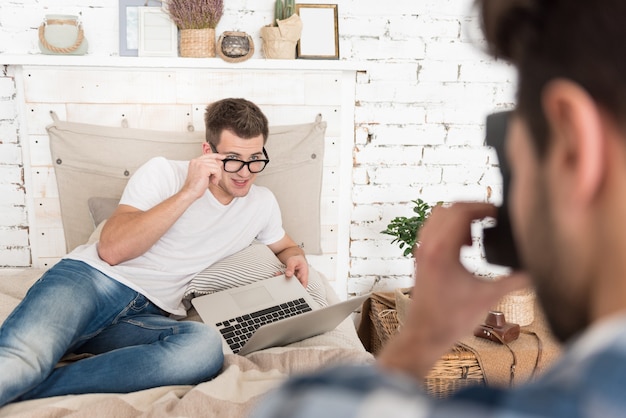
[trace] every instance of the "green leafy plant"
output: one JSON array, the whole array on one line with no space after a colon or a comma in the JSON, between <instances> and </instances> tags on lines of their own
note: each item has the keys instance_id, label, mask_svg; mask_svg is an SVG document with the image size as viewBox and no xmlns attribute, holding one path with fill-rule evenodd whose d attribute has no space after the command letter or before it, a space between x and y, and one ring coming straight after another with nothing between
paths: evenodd
<instances>
[{"instance_id":1,"label":"green leafy plant","mask_svg":"<svg viewBox=\"0 0 626 418\"><path fill-rule=\"evenodd\" d=\"M295 12L295 0L275 0L275 12L273 26L277 26L277 21L286 19L292 16Z\"/></svg>"},{"instance_id":2,"label":"green leafy plant","mask_svg":"<svg viewBox=\"0 0 626 418\"><path fill-rule=\"evenodd\" d=\"M173 22L181 29L198 29L211 28L215 29L223 14L223 0L168 0L166 9Z\"/></svg>"},{"instance_id":3,"label":"green leafy plant","mask_svg":"<svg viewBox=\"0 0 626 418\"><path fill-rule=\"evenodd\" d=\"M413 248L418 240L419 231L430 214L432 209L431 205L427 203L420 198L411 201L414 205L413 212L417 215L410 217L397 217L391 220L386 229L380 232L395 237L392 241L392 244L398 243L399 247L404 250L402 255L406 256L411 254Z\"/></svg>"}]
</instances>

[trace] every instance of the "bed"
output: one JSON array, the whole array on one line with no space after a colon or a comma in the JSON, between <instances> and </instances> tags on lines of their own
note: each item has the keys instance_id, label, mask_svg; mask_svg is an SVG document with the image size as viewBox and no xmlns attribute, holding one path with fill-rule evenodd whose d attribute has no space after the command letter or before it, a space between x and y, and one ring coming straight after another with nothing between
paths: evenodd
<instances>
[{"instance_id":1,"label":"bed","mask_svg":"<svg viewBox=\"0 0 626 418\"><path fill-rule=\"evenodd\" d=\"M263 394L280 384L289 375L331 366L337 362L368 363L373 361L372 355L365 350L357 335L352 318L348 318L333 331L282 347L273 347L244 356L227 354L222 372L213 380L194 386L176 386L160 387L127 394L98 394L72 395L8 404L0 409L0 416L74 417L199 416L245 416ZM61 121L56 117L48 129L52 159L54 164L67 251L83 243L95 240L108 216L114 208L127 180L140 165L152 156L161 155L174 159L188 159L198 154L199 145L203 140L201 132L159 132L134 129L100 126ZM320 252L319 210L325 123L318 118L310 124L271 127L267 148L272 162L256 182L273 190L281 206L285 229L308 253L315 254ZM234 274L246 276L249 281L259 280L273 273L276 261L264 246L254 242L250 247L206 269L193 280L186 293L186 300L233 285L228 278ZM0 269L0 323L4 320L30 287L45 270L37 268L13 269ZM312 265L309 291L320 305L335 303L340 299L327 278ZM188 317L182 320L200 320L194 310L190 309ZM284 181L296 177L298 182ZM292 173L297 167L298 175Z\"/></svg>"}]
</instances>

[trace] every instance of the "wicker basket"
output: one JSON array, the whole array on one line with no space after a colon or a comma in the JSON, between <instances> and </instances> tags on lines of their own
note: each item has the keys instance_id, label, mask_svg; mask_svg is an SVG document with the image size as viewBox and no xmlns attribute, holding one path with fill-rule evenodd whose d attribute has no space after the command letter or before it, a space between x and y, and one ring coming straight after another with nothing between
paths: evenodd
<instances>
[{"instance_id":1,"label":"wicker basket","mask_svg":"<svg viewBox=\"0 0 626 418\"><path fill-rule=\"evenodd\" d=\"M466 387L485 384L484 370L482 370L476 354L467 347L459 343L437 361L424 379L424 389L431 396L437 398L445 398L457 391ZM397 289L393 292L386 292L370 298L369 318L369 350L376 355L388 340L401 329L408 308L411 302L409 295L411 289ZM535 293L530 288L518 291L512 292L503 297L493 309L504 312L507 321L526 326L534 322L535 302Z\"/></svg>"},{"instance_id":2,"label":"wicker basket","mask_svg":"<svg viewBox=\"0 0 626 418\"><path fill-rule=\"evenodd\" d=\"M205 28L201 29L184 29L180 31L180 57L195 57L199 58L216 56L215 33L215 29L211 28Z\"/></svg>"},{"instance_id":3,"label":"wicker basket","mask_svg":"<svg viewBox=\"0 0 626 418\"><path fill-rule=\"evenodd\" d=\"M437 398L446 398L461 389L471 386L485 384L484 375L477 358L474 353L459 345L455 345L448 354L441 357L435 364L424 380L424 387L426 392L431 396Z\"/></svg>"},{"instance_id":4,"label":"wicker basket","mask_svg":"<svg viewBox=\"0 0 626 418\"><path fill-rule=\"evenodd\" d=\"M425 391L431 396L437 398L445 398L462 388L478 384L484 384L484 377L478 361L474 353L459 345L455 345L450 352L439 359L425 378L424 385ZM396 291L395 295L399 310L394 309L372 297L369 318L372 326L371 335L377 336L370 341L370 352L377 354L390 337L397 333L400 327L399 317L398 313L403 311L402 299L409 300L406 291Z\"/></svg>"},{"instance_id":5,"label":"wicker basket","mask_svg":"<svg viewBox=\"0 0 626 418\"><path fill-rule=\"evenodd\" d=\"M378 300L371 298L371 307L369 315L372 330L370 335L378 337L372 339L370 343L370 351L376 355L388 340L392 336L398 331L399 327L398 317L396 309L391 308Z\"/></svg>"},{"instance_id":6,"label":"wicker basket","mask_svg":"<svg viewBox=\"0 0 626 418\"><path fill-rule=\"evenodd\" d=\"M492 310L503 312L505 319L509 322L518 324L521 326L527 326L533 323L534 319L534 311L536 295L533 289L527 288L512 292L504 296Z\"/></svg>"}]
</instances>

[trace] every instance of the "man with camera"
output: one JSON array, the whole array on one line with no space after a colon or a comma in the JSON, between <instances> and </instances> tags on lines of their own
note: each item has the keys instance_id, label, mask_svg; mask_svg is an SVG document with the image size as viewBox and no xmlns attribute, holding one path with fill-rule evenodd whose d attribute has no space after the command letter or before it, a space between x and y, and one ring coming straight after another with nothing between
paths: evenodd
<instances>
[{"instance_id":1,"label":"man with camera","mask_svg":"<svg viewBox=\"0 0 626 418\"><path fill-rule=\"evenodd\" d=\"M491 142L488 122L488 142L504 148L506 159L499 161L511 171L503 176L508 192L501 213L492 205L481 203L459 203L435 209L420 234L421 245L414 252L417 267L411 307L401 332L385 346L374 367L347 366L293 379L266 400L259 408L257 416L380 416L393 410L394 416L534 417L623 416L626 412L626 190L626 43L626 1L616 0L477 0L490 54L510 61L518 71L517 109L497 116L496 132L501 131L501 140ZM464 390L441 402L428 399L418 387L437 359L457 340L471 333L493 304L508 292L526 284L530 278L554 335L565 344L565 351L557 363L536 380L510 390L478 386ZM509 218L519 263L510 276L491 282L473 276L459 261L461 247L470 243L470 223L488 217ZM487 233L487 246L495 234ZM505 249L501 242L493 248ZM505 221L496 228L506 228Z\"/></svg>"}]
</instances>

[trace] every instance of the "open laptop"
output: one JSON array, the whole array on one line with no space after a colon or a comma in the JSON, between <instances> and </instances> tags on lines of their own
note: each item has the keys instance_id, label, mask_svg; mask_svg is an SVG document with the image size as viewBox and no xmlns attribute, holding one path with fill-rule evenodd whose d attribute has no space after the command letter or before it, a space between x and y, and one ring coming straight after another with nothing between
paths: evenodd
<instances>
[{"instance_id":1,"label":"open laptop","mask_svg":"<svg viewBox=\"0 0 626 418\"><path fill-rule=\"evenodd\" d=\"M370 295L363 295L326 307L320 307L311 297L295 277L289 279L282 275L246 285L194 298L192 302L203 322L217 328L222 336L224 352L245 355L265 348L284 345L311 337L333 330L358 307Z\"/></svg>"}]
</instances>

